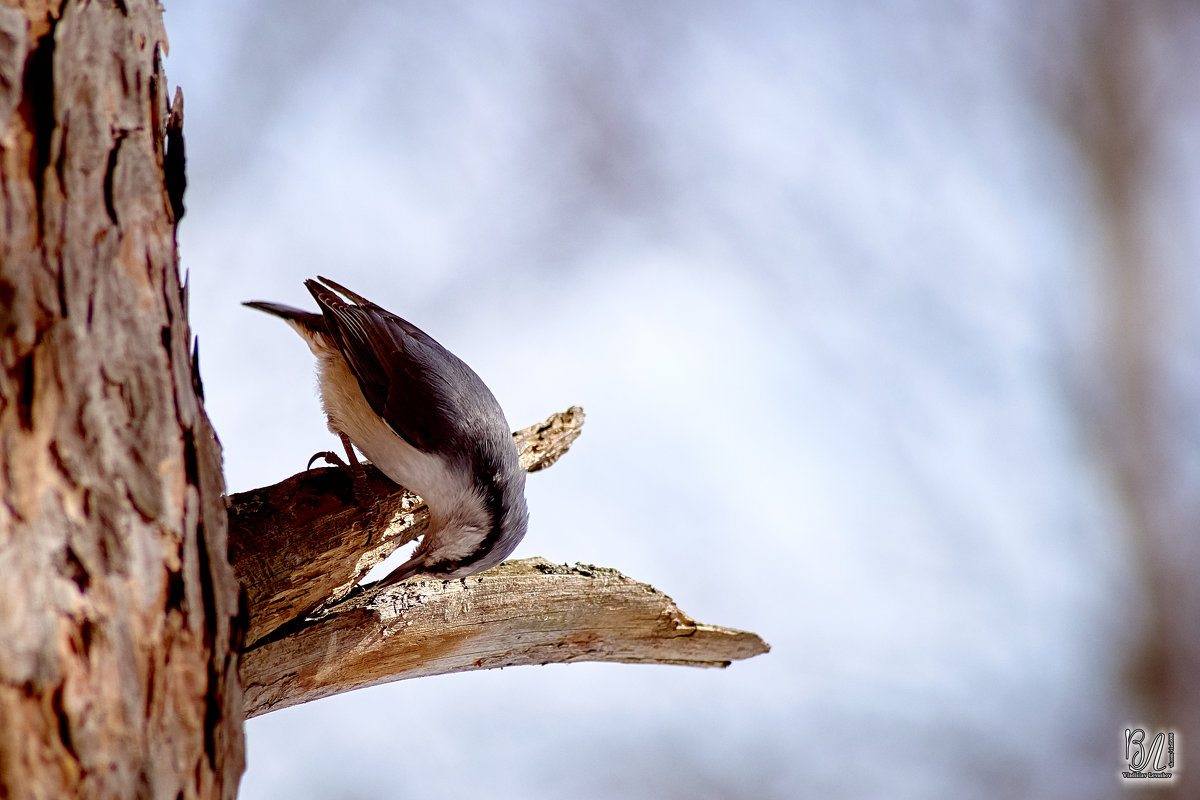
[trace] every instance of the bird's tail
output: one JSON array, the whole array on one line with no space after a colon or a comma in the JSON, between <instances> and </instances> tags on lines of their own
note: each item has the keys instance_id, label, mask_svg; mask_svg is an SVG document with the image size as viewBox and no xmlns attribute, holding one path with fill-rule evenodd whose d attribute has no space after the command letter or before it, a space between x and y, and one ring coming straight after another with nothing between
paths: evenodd
<instances>
[{"instance_id":1,"label":"bird's tail","mask_svg":"<svg viewBox=\"0 0 1200 800\"><path fill-rule=\"evenodd\" d=\"M323 332L325 327L324 320L321 314L307 311L276 303L261 301L247 301L243 305L281 318L289 322L317 332Z\"/></svg>"},{"instance_id":2,"label":"bird's tail","mask_svg":"<svg viewBox=\"0 0 1200 800\"><path fill-rule=\"evenodd\" d=\"M250 301L242 304L247 306L281 318L297 331L316 355L334 345L328 335L327 324L322 314L311 312L280 304L262 301Z\"/></svg>"}]
</instances>

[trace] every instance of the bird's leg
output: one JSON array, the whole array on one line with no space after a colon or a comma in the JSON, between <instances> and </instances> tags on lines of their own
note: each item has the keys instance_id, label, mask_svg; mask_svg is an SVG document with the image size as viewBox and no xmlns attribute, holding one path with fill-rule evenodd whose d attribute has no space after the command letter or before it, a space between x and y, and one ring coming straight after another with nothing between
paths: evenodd
<instances>
[{"instance_id":1,"label":"bird's leg","mask_svg":"<svg viewBox=\"0 0 1200 800\"><path fill-rule=\"evenodd\" d=\"M360 468L360 464L354 451L352 443L345 434L339 433L338 435L346 452L348 460L353 467Z\"/></svg>"},{"instance_id":2,"label":"bird's leg","mask_svg":"<svg viewBox=\"0 0 1200 800\"><path fill-rule=\"evenodd\" d=\"M364 522L367 532L367 545L371 544L375 519L375 508L369 488L365 469L357 458L350 440L345 434L338 433L350 464L348 468L351 473L354 496L357 504L366 510L366 517Z\"/></svg>"}]
</instances>

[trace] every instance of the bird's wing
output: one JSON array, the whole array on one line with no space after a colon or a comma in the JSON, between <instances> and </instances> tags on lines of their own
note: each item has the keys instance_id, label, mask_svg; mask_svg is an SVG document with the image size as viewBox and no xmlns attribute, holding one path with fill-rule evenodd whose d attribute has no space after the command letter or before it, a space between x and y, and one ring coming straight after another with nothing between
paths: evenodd
<instances>
[{"instance_id":1,"label":"bird's wing","mask_svg":"<svg viewBox=\"0 0 1200 800\"><path fill-rule=\"evenodd\" d=\"M385 420L395 432L419 450L426 452L440 450L447 438L454 436L454 418L441 374L430 366L435 358L457 359L417 327L368 301L351 305L322 285L310 280L305 284L317 301L339 347L371 408Z\"/></svg>"}]
</instances>

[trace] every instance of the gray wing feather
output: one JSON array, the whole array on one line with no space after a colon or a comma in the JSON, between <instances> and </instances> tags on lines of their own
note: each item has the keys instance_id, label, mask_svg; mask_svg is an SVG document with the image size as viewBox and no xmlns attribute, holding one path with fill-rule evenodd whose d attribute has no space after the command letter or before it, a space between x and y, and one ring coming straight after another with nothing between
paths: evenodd
<instances>
[{"instance_id":1,"label":"gray wing feather","mask_svg":"<svg viewBox=\"0 0 1200 800\"><path fill-rule=\"evenodd\" d=\"M360 301L356 304L347 303L324 286L310 280L305 284L315 298L340 349L372 409L384 419L397 434L421 451L449 454L470 441L465 426L470 426L472 409L463 407L463 393L454 389L446 378L447 373L472 384L470 396L482 391L493 405L495 400L479 378L459 359L414 325L372 303L346 291L347 295Z\"/></svg>"}]
</instances>

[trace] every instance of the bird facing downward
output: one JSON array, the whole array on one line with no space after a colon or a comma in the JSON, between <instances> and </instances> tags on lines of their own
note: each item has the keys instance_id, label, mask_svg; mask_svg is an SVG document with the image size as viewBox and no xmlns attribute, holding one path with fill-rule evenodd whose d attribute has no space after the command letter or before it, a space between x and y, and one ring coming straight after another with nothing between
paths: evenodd
<instances>
[{"instance_id":1,"label":"bird facing downward","mask_svg":"<svg viewBox=\"0 0 1200 800\"><path fill-rule=\"evenodd\" d=\"M467 577L501 563L515 548L527 531L528 515L524 493L525 477L509 427L496 399L474 371L419 328L324 277L304 282L320 308L320 314L258 300L245 305L285 319L303 338L317 359L319 387L330 430L341 438L353 462L351 443L390 479L419 495L427 504L431 517L428 531L410 559L381 581L388 585L421 573L446 579Z\"/></svg>"}]
</instances>

